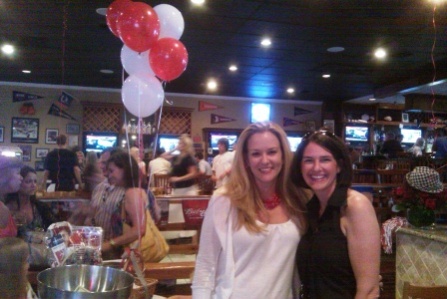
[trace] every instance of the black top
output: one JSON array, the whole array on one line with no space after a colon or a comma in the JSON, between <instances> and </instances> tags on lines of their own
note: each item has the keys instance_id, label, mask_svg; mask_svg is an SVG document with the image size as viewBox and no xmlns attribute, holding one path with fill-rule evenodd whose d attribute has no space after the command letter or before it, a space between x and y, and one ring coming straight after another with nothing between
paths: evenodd
<instances>
[{"instance_id":1,"label":"black top","mask_svg":"<svg viewBox=\"0 0 447 299\"><path fill-rule=\"evenodd\" d=\"M403 150L401 144L400 145L399 141L392 139L384 141L384 142L380 151L380 153L384 154L388 154L388 157L391 158L397 158L397 153L402 152L403 152Z\"/></svg>"},{"instance_id":2,"label":"black top","mask_svg":"<svg viewBox=\"0 0 447 299\"><path fill-rule=\"evenodd\" d=\"M78 166L78 162L77 157L75 153L67 149L55 149L48 154L45 160L45 170L49 170L49 179L54 183L56 183L56 191L73 191L75 183L74 167Z\"/></svg>"},{"instance_id":3,"label":"black top","mask_svg":"<svg viewBox=\"0 0 447 299\"><path fill-rule=\"evenodd\" d=\"M171 176L183 176L187 174L188 173L188 169L189 167L197 165L197 164L194 158L190 155L183 156L179 155L180 156L175 156L172 163ZM184 188L189 187L193 185L195 181L194 179L190 179L190 180L181 181L179 182L173 183L173 188Z\"/></svg>"},{"instance_id":4,"label":"black top","mask_svg":"<svg viewBox=\"0 0 447 299\"><path fill-rule=\"evenodd\" d=\"M347 192L347 188L340 188L335 190L329 200L326 208L321 217L318 216L320 204L316 195L307 203L308 213L309 229L299 243L297 253L297 265L301 281L303 285L303 298L312 299L346 299L355 297L356 289L356 282L349 258L347 240L340 228L340 208L346 205Z\"/></svg>"}]
</instances>

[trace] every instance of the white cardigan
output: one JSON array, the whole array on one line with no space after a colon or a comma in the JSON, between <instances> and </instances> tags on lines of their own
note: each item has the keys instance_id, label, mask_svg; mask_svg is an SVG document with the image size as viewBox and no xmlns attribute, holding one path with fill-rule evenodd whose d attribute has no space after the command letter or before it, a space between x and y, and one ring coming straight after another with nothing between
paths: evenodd
<instances>
[{"instance_id":1,"label":"white cardigan","mask_svg":"<svg viewBox=\"0 0 447 299\"><path fill-rule=\"evenodd\" d=\"M234 229L237 218L236 210L232 208L228 197L222 196L217 190L210 201L207 209L202 227L199 250L196 262L194 277L192 285L192 289L193 299L227 299L231 297L234 288L235 264L233 249L233 243ZM290 240L295 248L292 253L288 255L292 257L287 258L287 263L289 270L285 276L290 277L290 284L295 262L294 255L299 240L299 236L297 232L297 240ZM263 265L259 264L259 270L261 271ZM285 268L280 270L284 272Z\"/></svg>"}]
</instances>

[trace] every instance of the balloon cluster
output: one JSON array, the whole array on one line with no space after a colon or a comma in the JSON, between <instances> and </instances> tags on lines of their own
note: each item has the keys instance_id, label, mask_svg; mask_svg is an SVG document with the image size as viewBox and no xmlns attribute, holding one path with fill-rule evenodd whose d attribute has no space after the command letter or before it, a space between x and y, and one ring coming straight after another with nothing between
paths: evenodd
<instances>
[{"instance_id":1,"label":"balloon cluster","mask_svg":"<svg viewBox=\"0 0 447 299\"><path fill-rule=\"evenodd\" d=\"M169 81L176 79L185 71L188 61L188 54L184 45L179 41L184 29L184 21L181 12L171 5L165 4L158 5L153 8L144 2L134 2L130 0L116 0L108 7L106 15L107 24L112 33L121 39L124 45L121 51L121 62L125 70L129 75L124 82L122 89L122 98L124 105L131 114L140 117L146 117L153 114L163 103L164 93L160 80Z\"/></svg>"}]
</instances>

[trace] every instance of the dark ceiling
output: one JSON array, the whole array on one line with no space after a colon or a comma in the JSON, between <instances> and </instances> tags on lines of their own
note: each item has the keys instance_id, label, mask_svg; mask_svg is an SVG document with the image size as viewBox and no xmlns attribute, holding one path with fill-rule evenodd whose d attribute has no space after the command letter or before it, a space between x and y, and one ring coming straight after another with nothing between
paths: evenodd
<instances>
[{"instance_id":1,"label":"dark ceiling","mask_svg":"<svg viewBox=\"0 0 447 299\"><path fill-rule=\"evenodd\" d=\"M189 0L166 0L162 1L142 1L153 7L162 3L169 4L180 10L185 21L185 30L181 39L189 53L189 62L186 71L178 78L166 84L165 91L175 93L212 94L206 91L206 79L212 77L218 81L219 88L215 95L243 97L318 101L347 100L371 94L382 97L410 87L431 82L435 74L432 59L436 60L436 79L447 79L447 5L440 5L435 9L434 4L427 0L326 0L206 0L204 7L193 7ZM12 42L18 49L13 58L0 55L0 81L58 84L93 87L120 88L124 77L119 54L123 43L108 30L105 17L96 13L97 8L107 8L112 1L4 0L0 2L0 37L2 42ZM389 50L388 60L379 63L371 54L378 45ZM271 37L273 44L269 49L260 48L260 39L266 35ZM345 52L329 53L327 47L344 46ZM236 63L239 69L235 74L227 70L230 63ZM291 85L296 89L295 95L288 95L284 90ZM115 73L111 75L100 74L99 69L112 69ZM331 79L322 79L322 73L331 73ZM22 74L23 68L32 70L32 74Z\"/></svg>"}]
</instances>

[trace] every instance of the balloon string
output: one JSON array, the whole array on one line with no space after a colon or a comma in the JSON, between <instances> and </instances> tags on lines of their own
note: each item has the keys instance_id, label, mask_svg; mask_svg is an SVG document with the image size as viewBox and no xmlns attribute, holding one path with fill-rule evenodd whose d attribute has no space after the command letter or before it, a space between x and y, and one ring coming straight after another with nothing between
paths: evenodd
<instances>
[{"instance_id":1,"label":"balloon string","mask_svg":"<svg viewBox=\"0 0 447 299\"><path fill-rule=\"evenodd\" d=\"M433 66L433 70L434 72L431 86L430 87L431 92L432 96L431 110L433 122L433 126L436 127L437 122L435 117L434 110L434 106L436 99L436 98L433 87L433 83L435 82L437 73L436 64L434 57L434 52L436 44L437 36L437 31L435 17L436 9L436 5L434 5L433 11L433 15L432 19L434 34L434 39L433 44L431 50L431 59Z\"/></svg>"}]
</instances>

